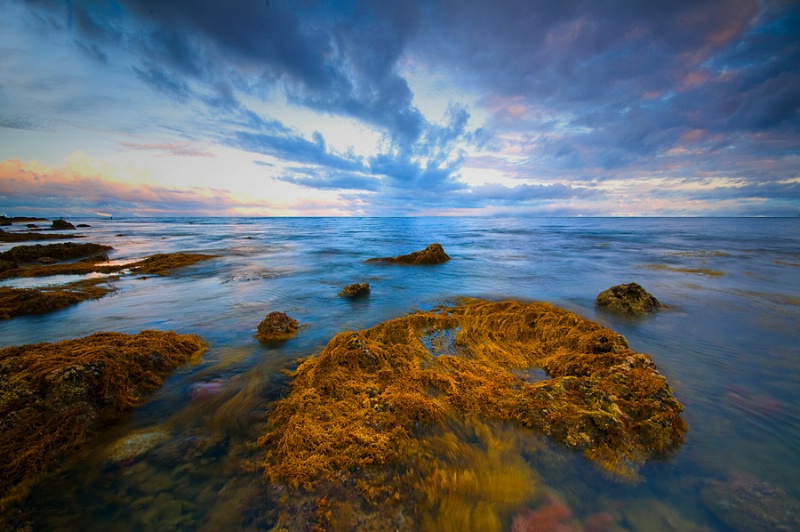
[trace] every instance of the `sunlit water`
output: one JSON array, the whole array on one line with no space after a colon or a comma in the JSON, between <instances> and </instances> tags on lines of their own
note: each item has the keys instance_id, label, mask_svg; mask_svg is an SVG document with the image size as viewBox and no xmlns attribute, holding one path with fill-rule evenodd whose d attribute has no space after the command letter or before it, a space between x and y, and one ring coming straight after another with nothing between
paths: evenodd
<instances>
[{"instance_id":1,"label":"sunlit water","mask_svg":"<svg viewBox=\"0 0 800 532\"><path fill-rule=\"evenodd\" d=\"M650 354L685 407L684 417L690 426L685 444L666 460L644 466L644 482L632 487L606 478L580 456L554 447L536 468L544 485L566 503L578 521L595 512L610 512L620 527L640 531L671 520L675 530L695 526L728 531L700 494L709 480L765 482L798 499L800 490L800 219L601 219L433 218L343 219L321 218L265 219L173 219L69 220L91 224L80 241L113 245L112 261L170 252L201 252L220 256L162 277L124 276L111 282L118 290L111 295L49 314L0 321L0 347L75 338L106 330L134 333L149 328L201 334L211 345L200 364L179 369L149 401L35 488L26 504L35 530L88 530L225 529L240 527L252 514L255 527L265 501L258 475L243 473L240 464L258 454L250 445L260 434L266 406L286 392L287 380L281 372L298 358L318 353L336 332L364 329L388 319L464 296L548 301L623 333L634 350ZM593 301L601 290L622 283L637 282L670 307L648 318L633 319L596 309ZM277 347L264 347L253 336L257 323L272 310L285 311L303 325L297 337ZM363 263L366 258L398 255L422 248L439 241L454 260L432 268ZM128 463L109 465L109 448L115 441L142 431L161 435L157 445ZM336 296L341 288L357 281L371 284L370 297L351 301Z\"/></svg>"}]
</instances>

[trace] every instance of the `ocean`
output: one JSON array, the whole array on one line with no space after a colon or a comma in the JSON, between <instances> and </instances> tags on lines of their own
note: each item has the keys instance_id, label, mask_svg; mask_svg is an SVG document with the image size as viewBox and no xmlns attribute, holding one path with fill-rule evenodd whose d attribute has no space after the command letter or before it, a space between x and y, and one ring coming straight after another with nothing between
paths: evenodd
<instances>
[{"instance_id":1,"label":"ocean","mask_svg":"<svg viewBox=\"0 0 800 532\"><path fill-rule=\"evenodd\" d=\"M24 507L35 530L211 530L223 524L234 529L269 527L265 508L278 503L263 498L259 476L242 470L241 463L259 454L252 444L263 428L265 406L286 393L288 382L283 370L296 366L296 360L317 354L338 331L366 329L386 320L468 297L549 302L623 333L634 351L649 354L685 408L683 415L689 427L684 444L667 457L646 464L636 485L609 478L579 454L550 444L546 460L533 460L541 488L569 508L572 530L748 530L770 517L778 527L797 511L800 494L800 218L183 218L69 219L73 223L89 223L80 241L112 245L111 260L125 260L159 253L200 252L219 256L162 277L130 275L111 281L118 290L106 297L47 314L0 321L0 347L78 338L100 331L135 333L149 328L201 335L211 345L199 364L181 368L143 405L64 464L32 492ZM615 314L594 306L598 293L616 284L637 282L669 307L642 319ZM122 438L150 431L166 435L157 446L122 468L107 466L107 449ZM264 346L253 337L257 324L271 311L285 312L300 322L300 334L280 346ZM453 259L443 265L420 267L364 263L367 258L399 255L422 249L437 241ZM368 281L370 297L353 300L337 297L344 285ZM186 449L185 440L202 434L207 444L193 455L164 449ZM521 508L503 513L503 528L509 531ZM25 279L1 284L26 287L52 279ZM599 528L594 515L608 515L606 528Z\"/></svg>"}]
</instances>

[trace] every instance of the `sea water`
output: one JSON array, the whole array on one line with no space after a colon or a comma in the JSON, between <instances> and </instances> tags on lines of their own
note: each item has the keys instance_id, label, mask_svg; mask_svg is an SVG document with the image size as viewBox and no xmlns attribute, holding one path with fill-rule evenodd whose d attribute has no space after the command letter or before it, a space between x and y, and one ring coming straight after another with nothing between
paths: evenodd
<instances>
[{"instance_id":1,"label":"sea water","mask_svg":"<svg viewBox=\"0 0 800 532\"><path fill-rule=\"evenodd\" d=\"M385 320L466 297L547 301L602 324L626 336L632 349L650 355L684 407L689 430L682 446L665 459L646 464L636 485L621 483L598 473L580 454L552 446L547 464L539 464L540 483L568 506L578 524L589 515L606 512L623 529L731 529L719 516L720 504L758 504L734 499L740 486L769 487L791 512L800 494L800 218L431 218L188 218L70 219L90 224L75 241L111 244L110 260L129 260L158 253L197 252L218 256L163 277L126 275L109 281L117 290L112 294L48 314L20 317L0 322L0 347L77 338L101 331L136 333L147 328L199 334L211 345L199 364L181 368L143 405L66 462L32 492L24 507L34 530L118 530L238 528L244 523L265 527L261 505L269 506L257 475L243 472L241 465L259 452L251 445L263 429L265 408L288 390L284 369L295 367L297 359L317 354L338 331L366 329ZM596 294L616 284L639 283L669 307L645 318L632 318L595 308ZM302 324L298 336L278 346L263 346L253 336L258 323L270 311L284 311ZM443 265L420 267L364 263L366 258L393 256L418 250L437 241L453 259ZM109 468L107 456L114 443L139 436L158 442L127 462ZM370 297L353 300L337 297L344 285L368 281ZM712 501L728 493L732 501Z\"/></svg>"}]
</instances>

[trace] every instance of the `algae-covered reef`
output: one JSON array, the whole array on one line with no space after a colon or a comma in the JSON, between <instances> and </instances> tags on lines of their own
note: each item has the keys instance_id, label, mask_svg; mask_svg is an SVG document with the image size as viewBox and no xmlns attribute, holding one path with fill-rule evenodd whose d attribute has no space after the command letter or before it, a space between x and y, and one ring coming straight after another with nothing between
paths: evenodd
<instances>
[{"instance_id":1,"label":"algae-covered reef","mask_svg":"<svg viewBox=\"0 0 800 532\"><path fill-rule=\"evenodd\" d=\"M141 403L147 393L157 389L172 370L190 360L197 360L207 347L199 336L147 330L135 335L110 332L103 332L75 340L11 347L0 349L0 513L10 503L23 497L48 467L80 447L103 427Z\"/></svg>"},{"instance_id":2,"label":"algae-covered reef","mask_svg":"<svg viewBox=\"0 0 800 532\"><path fill-rule=\"evenodd\" d=\"M637 316L643 316L651 313L665 306L656 298L637 283L628 283L614 286L600 293L596 299L596 304L614 311L626 313Z\"/></svg>"},{"instance_id":3,"label":"algae-covered reef","mask_svg":"<svg viewBox=\"0 0 800 532\"><path fill-rule=\"evenodd\" d=\"M282 312L274 311L267 314L257 327L256 338L263 343L278 343L289 339L296 335L298 330L298 321Z\"/></svg>"},{"instance_id":4,"label":"algae-covered reef","mask_svg":"<svg viewBox=\"0 0 800 532\"><path fill-rule=\"evenodd\" d=\"M16 316L46 313L91 299L97 299L115 290L107 284L105 279L88 279L63 285L35 288L24 288L0 287L0 319L9 319Z\"/></svg>"},{"instance_id":5,"label":"algae-covered reef","mask_svg":"<svg viewBox=\"0 0 800 532\"><path fill-rule=\"evenodd\" d=\"M648 356L630 351L625 338L593 322L548 304L467 300L464 304L394 319L362 332L343 332L332 339L319 356L304 361L293 374L290 395L276 402L268 416L268 431L258 441L266 450L260 465L271 481L312 490L319 484L335 483L338 478L379 466L401 466L426 453L425 432L461 419L506 422L526 427L579 451L610 473L633 480L639 467L648 459L668 452L681 443L687 426L680 416L683 407L673 396L668 384ZM388 504L399 490L397 475L367 475L356 483L365 499ZM418 498L424 492L424 478L418 478L407 495ZM549 378L532 383L528 377L532 368L542 368Z\"/></svg>"},{"instance_id":6,"label":"algae-covered reef","mask_svg":"<svg viewBox=\"0 0 800 532\"><path fill-rule=\"evenodd\" d=\"M372 258L366 260L365 262L370 263L376 262L395 263L413 265L434 265L443 263L451 259L445 252L440 243L432 243L423 250L413 252L409 254L394 257Z\"/></svg>"},{"instance_id":7,"label":"algae-covered reef","mask_svg":"<svg viewBox=\"0 0 800 532\"><path fill-rule=\"evenodd\" d=\"M153 255L142 260L128 265L129 268L137 273L158 275L165 276L170 274L173 270L191 265L198 262L216 258L214 255L210 255L191 253L172 253L170 254L159 254Z\"/></svg>"},{"instance_id":8,"label":"algae-covered reef","mask_svg":"<svg viewBox=\"0 0 800 532\"><path fill-rule=\"evenodd\" d=\"M92 243L78 243L66 242L68 243L40 245L42 244L30 245L16 246L7 251L0 253L0 260L23 263L39 261L41 258L46 257L60 261L92 256L114 249L110 246Z\"/></svg>"},{"instance_id":9,"label":"algae-covered reef","mask_svg":"<svg viewBox=\"0 0 800 532\"><path fill-rule=\"evenodd\" d=\"M0 242L19 242L43 240L53 240L77 238L83 238L83 235L73 234L48 233L30 232L7 232L1 229L0 230Z\"/></svg>"}]
</instances>

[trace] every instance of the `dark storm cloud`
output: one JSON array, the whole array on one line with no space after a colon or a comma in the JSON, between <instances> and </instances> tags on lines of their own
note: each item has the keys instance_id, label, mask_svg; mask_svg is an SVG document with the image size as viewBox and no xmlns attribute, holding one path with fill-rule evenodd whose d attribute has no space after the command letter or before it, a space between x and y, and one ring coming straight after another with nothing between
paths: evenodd
<instances>
[{"instance_id":1,"label":"dark storm cloud","mask_svg":"<svg viewBox=\"0 0 800 532\"><path fill-rule=\"evenodd\" d=\"M282 159L300 166L281 179L312 188L375 191L402 206L448 197L472 206L488 201L525 203L546 199L601 199L594 190L563 183L644 176L648 172L700 180L710 175L738 177L759 186L797 177L797 137L800 127L800 4L790 0L675 0L668 2L589 0L462 0L358 1L161 0L71 1L66 15L63 1L30 2L43 28L70 27L75 45L99 64L113 64L113 47L128 53L126 68L151 88L181 103L201 101L220 126L211 136L229 146ZM321 136L308 140L269 116L255 113L241 102L274 96L327 115L344 116L376 128L386 136L379 152L363 158L331 151ZM409 64L437 73L474 98L474 108L454 100L441 124L435 124L417 108L412 87L402 74ZM499 166L507 177L523 179L551 178L554 185L487 186L470 189L458 180L466 143ZM472 116L488 117L482 131L471 130ZM796 187L782 188L784 194L797 195ZM720 190L721 198L734 191Z\"/></svg>"}]
</instances>

